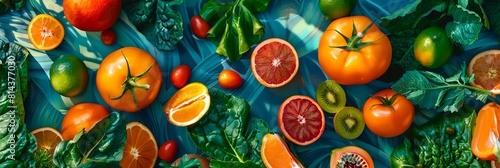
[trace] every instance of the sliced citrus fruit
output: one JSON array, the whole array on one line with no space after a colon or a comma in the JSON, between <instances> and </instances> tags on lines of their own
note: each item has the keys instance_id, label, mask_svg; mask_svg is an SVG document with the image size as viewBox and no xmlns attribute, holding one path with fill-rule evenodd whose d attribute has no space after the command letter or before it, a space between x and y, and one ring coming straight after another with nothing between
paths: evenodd
<instances>
[{"instance_id":1,"label":"sliced citrus fruit","mask_svg":"<svg viewBox=\"0 0 500 168\"><path fill-rule=\"evenodd\" d=\"M260 43L254 50L251 56L251 65L252 71L254 75L258 82L267 87L271 88L275 88L280 87L286 84L291 81L298 71L299 63L298 55L294 47L288 42L282 39L276 38L270 38Z\"/></svg>"},{"instance_id":2,"label":"sliced citrus fruit","mask_svg":"<svg viewBox=\"0 0 500 168\"><path fill-rule=\"evenodd\" d=\"M295 144L304 146L312 143L319 139L323 133L325 128L325 118L324 113L318 104L311 98L307 96L301 95L294 95L285 100L281 105L278 112L278 121L279 127L281 131L285 136L288 139Z\"/></svg>"},{"instance_id":3,"label":"sliced citrus fruit","mask_svg":"<svg viewBox=\"0 0 500 168\"><path fill-rule=\"evenodd\" d=\"M174 125L179 126L188 126L193 124L200 120L207 112L209 108L210 104L210 96L208 92L208 88L203 84L198 82L194 82L185 86L176 92L169 100L166 104L164 108L164 113L168 116L168 121Z\"/></svg>"},{"instance_id":4,"label":"sliced citrus fruit","mask_svg":"<svg viewBox=\"0 0 500 168\"><path fill-rule=\"evenodd\" d=\"M55 48L60 45L60 44L64 38L65 31L63 25L55 18L50 15L46 14L39 14L33 18L30 22L28 26L27 33L29 39L35 48L41 50L51 50Z\"/></svg>"},{"instance_id":5,"label":"sliced citrus fruit","mask_svg":"<svg viewBox=\"0 0 500 168\"><path fill-rule=\"evenodd\" d=\"M36 150L40 150L40 149L48 151L51 155L52 156L53 156L56 146L63 140L62 136L58 131L53 128L49 127L43 127L33 130L31 133L36 139L38 146Z\"/></svg>"},{"instance_id":6,"label":"sliced citrus fruit","mask_svg":"<svg viewBox=\"0 0 500 168\"><path fill-rule=\"evenodd\" d=\"M126 143L124 148L122 160L120 161L120 165L125 168L148 167L154 167L157 159L158 151L158 147L155 138L150 130L146 126L141 123L133 121L127 124L126 128L127 132L127 136Z\"/></svg>"},{"instance_id":7,"label":"sliced citrus fruit","mask_svg":"<svg viewBox=\"0 0 500 168\"><path fill-rule=\"evenodd\" d=\"M468 70L469 75L475 74L475 80L469 84L475 87L481 88L486 90L490 90L494 94L500 94L500 50L488 50L480 53L473 57L469 63Z\"/></svg>"},{"instance_id":8,"label":"sliced citrus fruit","mask_svg":"<svg viewBox=\"0 0 500 168\"><path fill-rule=\"evenodd\" d=\"M295 157L289 149L288 145L285 142L278 134L273 133L269 133L264 135L262 139L262 143L260 153L261 151L261 157L264 163L267 168L277 167L284 168L300 168L304 167Z\"/></svg>"}]
</instances>

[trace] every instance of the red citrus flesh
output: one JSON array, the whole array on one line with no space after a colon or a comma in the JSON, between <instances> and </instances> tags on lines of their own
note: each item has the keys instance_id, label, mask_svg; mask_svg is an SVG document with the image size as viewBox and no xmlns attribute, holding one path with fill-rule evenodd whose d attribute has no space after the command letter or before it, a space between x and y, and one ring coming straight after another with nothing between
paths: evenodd
<instances>
[{"instance_id":1,"label":"red citrus flesh","mask_svg":"<svg viewBox=\"0 0 500 168\"><path fill-rule=\"evenodd\" d=\"M473 57L469 63L468 70L469 75L475 74L475 80L469 84L475 87L481 88L486 90L490 90L494 94L500 94L500 50L490 50L484 51L480 53Z\"/></svg>"},{"instance_id":2,"label":"red citrus flesh","mask_svg":"<svg viewBox=\"0 0 500 168\"><path fill-rule=\"evenodd\" d=\"M308 145L318 140L323 133L325 128L325 117L323 112L319 105L311 98L307 96L299 95L294 95L285 100L281 105L279 109L278 115L278 119L279 127L284 136L292 142L298 145L302 145L303 146Z\"/></svg>"},{"instance_id":3,"label":"red citrus flesh","mask_svg":"<svg viewBox=\"0 0 500 168\"><path fill-rule=\"evenodd\" d=\"M288 42L282 39L276 38L270 38L260 43L254 50L251 56L251 65L252 71L256 79L263 85L270 88L275 88L280 87L286 84L291 81L296 74L298 70L299 64L298 56L296 51L294 47Z\"/></svg>"}]
</instances>

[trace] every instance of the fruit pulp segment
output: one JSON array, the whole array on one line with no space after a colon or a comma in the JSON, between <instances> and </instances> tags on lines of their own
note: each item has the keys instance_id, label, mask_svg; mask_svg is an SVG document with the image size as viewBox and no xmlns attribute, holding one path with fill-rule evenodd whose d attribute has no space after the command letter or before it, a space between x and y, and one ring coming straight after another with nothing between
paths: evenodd
<instances>
[{"instance_id":1,"label":"fruit pulp segment","mask_svg":"<svg viewBox=\"0 0 500 168\"><path fill-rule=\"evenodd\" d=\"M263 149L263 151L265 159L269 165L269 166L274 167L286 167L297 168L302 167L298 164L296 160L289 150L288 147L279 136L280 135L271 134L273 135L269 135L265 136L265 146Z\"/></svg>"},{"instance_id":2,"label":"fruit pulp segment","mask_svg":"<svg viewBox=\"0 0 500 168\"><path fill-rule=\"evenodd\" d=\"M156 157L156 143L150 138L152 138L149 133L139 126L135 126L127 129L127 139L126 144L124 148L124 153L123 158L120 164L125 167L136 167L142 165L153 165L154 158Z\"/></svg>"},{"instance_id":3,"label":"fruit pulp segment","mask_svg":"<svg viewBox=\"0 0 500 168\"><path fill-rule=\"evenodd\" d=\"M171 112L172 118L173 119L177 122L188 122L198 117L203 110L204 110L207 105L207 103L206 102L202 100L198 100L181 108L174 110Z\"/></svg>"},{"instance_id":4,"label":"fruit pulp segment","mask_svg":"<svg viewBox=\"0 0 500 168\"><path fill-rule=\"evenodd\" d=\"M198 85L187 85L171 97L167 105L170 108L175 108L186 102L188 102L192 100L192 99L196 99L198 97L202 96L207 93L207 89Z\"/></svg>"},{"instance_id":5,"label":"fruit pulp segment","mask_svg":"<svg viewBox=\"0 0 500 168\"><path fill-rule=\"evenodd\" d=\"M48 150L50 154L53 154L55 150L55 148L62 139L62 137L60 137L55 133L49 130L46 130L32 134L34 135L36 140L37 140L38 147L39 149Z\"/></svg>"},{"instance_id":6,"label":"fruit pulp segment","mask_svg":"<svg viewBox=\"0 0 500 168\"><path fill-rule=\"evenodd\" d=\"M293 73L296 68L296 61L297 61L294 57L294 53L292 49L286 45L278 42L273 42L264 46L260 49L255 57L255 65L257 74L265 81L270 84L278 84L282 83L292 77Z\"/></svg>"},{"instance_id":7,"label":"fruit pulp segment","mask_svg":"<svg viewBox=\"0 0 500 168\"><path fill-rule=\"evenodd\" d=\"M283 111L283 120L286 132L300 142L305 142L310 140L317 136L322 128L322 114L319 110L310 100L304 99L294 99L289 102L285 107Z\"/></svg>"},{"instance_id":8,"label":"fruit pulp segment","mask_svg":"<svg viewBox=\"0 0 500 168\"><path fill-rule=\"evenodd\" d=\"M474 83L482 85L483 88L487 90L499 90L500 88L500 65L500 55L496 54L489 54L484 56L477 59L474 64L472 68L473 72L475 75L475 79Z\"/></svg>"},{"instance_id":9,"label":"fruit pulp segment","mask_svg":"<svg viewBox=\"0 0 500 168\"><path fill-rule=\"evenodd\" d=\"M52 18L46 17L42 17L37 20L34 21L31 30L32 37L34 41L38 43L38 45L45 46L50 46L55 44L63 38L63 28L57 21Z\"/></svg>"}]
</instances>

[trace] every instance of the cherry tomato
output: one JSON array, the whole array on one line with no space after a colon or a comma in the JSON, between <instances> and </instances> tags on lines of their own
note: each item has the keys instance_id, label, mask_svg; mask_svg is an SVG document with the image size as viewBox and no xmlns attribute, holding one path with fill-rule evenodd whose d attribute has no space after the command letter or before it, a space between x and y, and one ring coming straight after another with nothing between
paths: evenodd
<instances>
[{"instance_id":1,"label":"cherry tomato","mask_svg":"<svg viewBox=\"0 0 500 168\"><path fill-rule=\"evenodd\" d=\"M170 76L170 79L173 85L177 88L181 88L185 86L189 80L191 75L191 71L188 65L179 65L173 70Z\"/></svg>"},{"instance_id":2,"label":"cherry tomato","mask_svg":"<svg viewBox=\"0 0 500 168\"><path fill-rule=\"evenodd\" d=\"M171 140L167 140L169 141L165 141L160 147L158 151L158 157L162 160L166 162L169 162L173 160L176 154L178 146L176 142L177 141Z\"/></svg>"},{"instance_id":3,"label":"cherry tomato","mask_svg":"<svg viewBox=\"0 0 500 168\"><path fill-rule=\"evenodd\" d=\"M363 116L366 125L370 131L379 136L388 138L393 137L400 135L406 131L411 125L413 121L414 117L414 105L407 98L402 95L398 94L392 89L386 89L376 93L376 94L368 99L365 103L363 109Z\"/></svg>"},{"instance_id":4,"label":"cherry tomato","mask_svg":"<svg viewBox=\"0 0 500 168\"><path fill-rule=\"evenodd\" d=\"M224 70L219 74L218 81L220 85L220 86L226 89L235 89L241 86L242 82L242 79L240 75L236 72L232 70Z\"/></svg>"},{"instance_id":5,"label":"cherry tomato","mask_svg":"<svg viewBox=\"0 0 500 168\"><path fill-rule=\"evenodd\" d=\"M206 38L207 33L211 28L210 26L202 17L198 16L193 16L190 20L190 26L194 34L199 38Z\"/></svg>"},{"instance_id":6,"label":"cherry tomato","mask_svg":"<svg viewBox=\"0 0 500 168\"><path fill-rule=\"evenodd\" d=\"M102 105L93 103L82 103L74 106L70 108L64 116L61 129L61 134L64 140L70 140L83 129L87 131L91 129L97 122L110 115L110 111Z\"/></svg>"},{"instance_id":7,"label":"cherry tomato","mask_svg":"<svg viewBox=\"0 0 500 168\"><path fill-rule=\"evenodd\" d=\"M112 29L108 29L104 31L101 34L101 39L102 43L109 46L110 45L114 44L117 38L116 34Z\"/></svg>"}]
</instances>

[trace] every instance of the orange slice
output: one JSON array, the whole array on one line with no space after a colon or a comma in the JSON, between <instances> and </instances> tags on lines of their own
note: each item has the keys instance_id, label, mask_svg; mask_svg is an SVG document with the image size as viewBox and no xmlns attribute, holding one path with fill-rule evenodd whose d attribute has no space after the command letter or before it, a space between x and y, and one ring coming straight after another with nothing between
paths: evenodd
<instances>
[{"instance_id":1,"label":"orange slice","mask_svg":"<svg viewBox=\"0 0 500 168\"><path fill-rule=\"evenodd\" d=\"M193 124L200 120L207 112L209 108L210 104L210 96L208 92L208 88L203 84L198 82L194 82L185 86L176 92L169 100L164 108L164 113L168 116L168 121L174 125L179 126L188 126Z\"/></svg>"},{"instance_id":2,"label":"orange slice","mask_svg":"<svg viewBox=\"0 0 500 168\"><path fill-rule=\"evenodd\" d=\"M261 153L261 157L264 163L267 168L277 167L282 168L302 168L304 167L295 157L290 151L288 146L282 138L277 134L273 133L269 133L264 135L262 139Z\"/></svg>"},{"instance_id":3,"label":"orange slice","mask_svg":"<svg viewBox=\"0 0 500 168\"><path fill-rule=\"evenodd\" d=\"M60 45L60 44L64 38L64 28L62 24L55 18L47 14L39 14L33 18L30 22L28 26L27 33L29 39L35 48L41 50L51 50L55 48Z\"/></svg>"},{"instance_id":4,"label":"orange slice","mask_svg":"<svg viewBox=\"0 0 500 168\"><path fill-rule=\"evenodd\" d=\"M145 167L150 168L154 167L157 159L158 151L158 147L155 138L150 130L144 125L138 122L133 121L127 124L126 128L127 132L127 138L126 143L124 148L122 160L120 161L120 165L124 168L132 168Z\"/></svg>"},{"instance_id":5,"label":"orange slice","mask_svg":"<svg viewBox=\"0 0 500 168\"><path fill-rule=\"evenodd\" d=\"M500 94L500 50L488 50L483 52L482 52L473 57L473 59L469 62L468 71L469 75L475 74L475 80L469 85L491 91L494 94Z\"/></svg>"},{"instance_id":6,"label":"orange slice","mask_svg":"<svg viewBox=\"0 0 500 168\"><path fill-rule=\"evenodd\" d=\"M272 38L265 40L258 45L257 46L252 53L251 58L251 66L253 74L259 83L269 88L275 88L280 87L290 82L296 74L298 70L299 64L299 60L298 55L294 47L288 42L282 39L276 38Z\"/></svg>"},{"instance_id":7,"label":"orange slice","mask_svg":"<svg viewBox=\"0 0 500 168\"><path fill-rule=\"evenodd\" d=\"M58 131L53 128L49 127L43 127L32 131L31 134L35 136L38 146L36 150L42 149L47 151L53 156L56 146L63 140L62 136Z\"/></svg>"}]
</instances>

